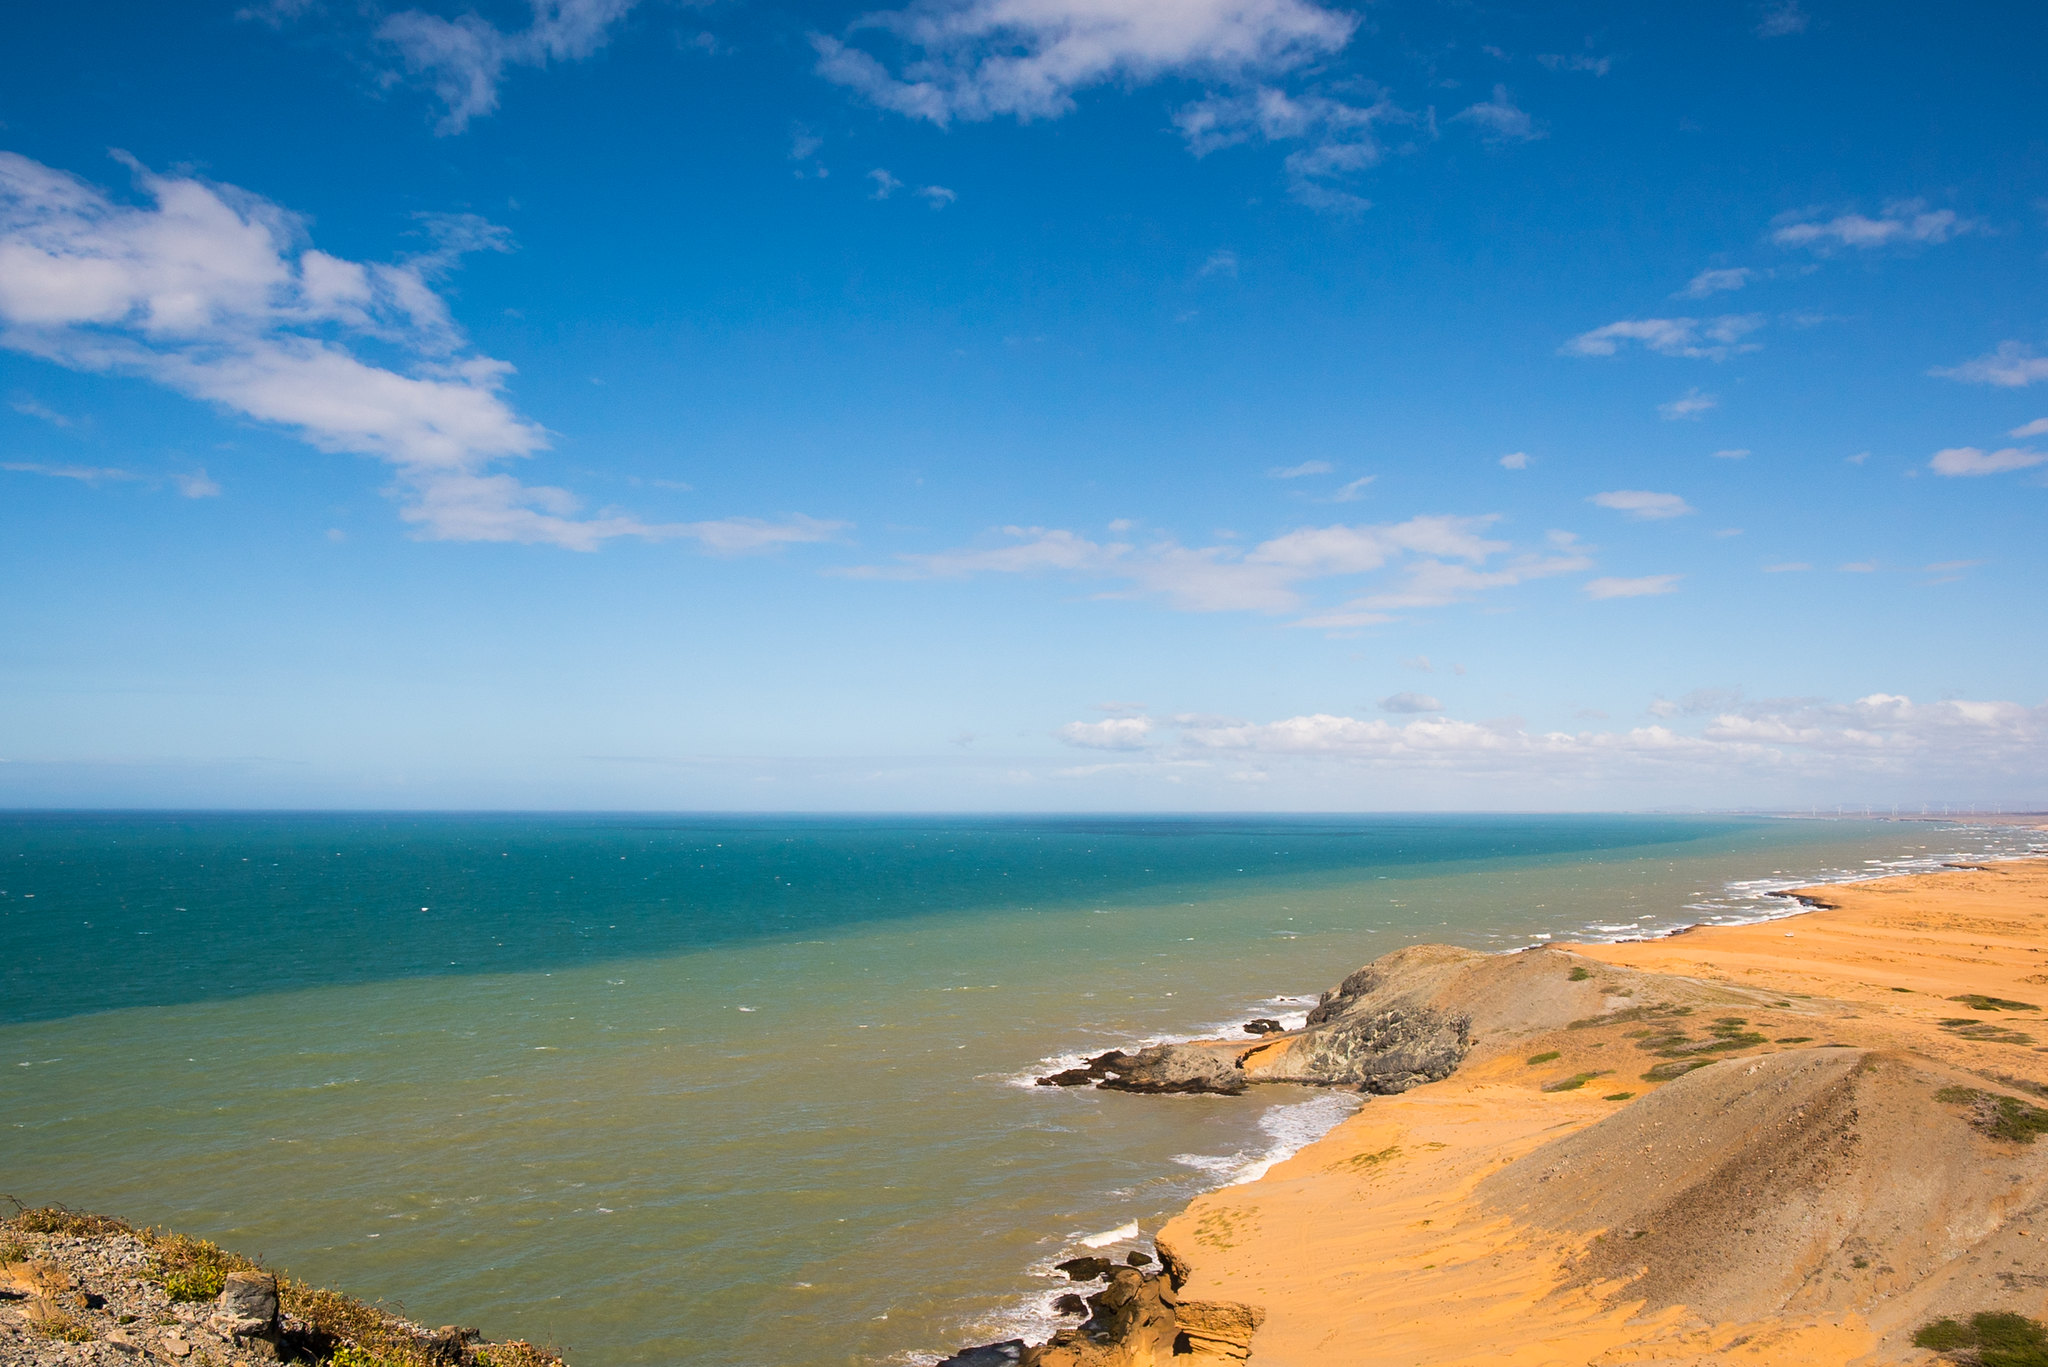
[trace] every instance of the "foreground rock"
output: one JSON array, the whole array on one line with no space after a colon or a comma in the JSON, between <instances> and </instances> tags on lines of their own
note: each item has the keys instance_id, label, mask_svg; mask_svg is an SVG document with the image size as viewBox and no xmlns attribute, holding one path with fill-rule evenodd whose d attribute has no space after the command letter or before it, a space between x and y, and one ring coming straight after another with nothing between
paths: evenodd
<instances>
[{"instance_id":1,"label":"foreground rock","mask_svg":"<svg viewBox=\"0 0 2048 1367\"><path fill-rule=\"evenodd\" d=\"M564 1367L559 1356L521 1341L484 1342L477 1330L448 1325L435 1331L351 1298L278 1276L208 1242L157 1230L140 1230L112 1218L44 1207L23 1210L0 1224L0 1367L40 1367L155 1363L186 1367L263 1367L282 1361L339 1362L351 1367Z\"/></svg>"}]
</instances>

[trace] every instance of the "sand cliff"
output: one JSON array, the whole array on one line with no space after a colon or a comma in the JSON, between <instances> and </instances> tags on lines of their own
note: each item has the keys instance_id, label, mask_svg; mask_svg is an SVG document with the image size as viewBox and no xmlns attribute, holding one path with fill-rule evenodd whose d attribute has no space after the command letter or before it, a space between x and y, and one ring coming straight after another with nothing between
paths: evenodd
<instances>
[{"instance_id":1,"label":"sand cliff","mask_svg":"<svg viewBox=\"0 0 2048 1367\"><path fill-rule=\"evenodd\" d=\"M1247 1360L1262 1367L1356 1364L1882 1363L1932 1360L1913 1338L1928 1323L1991 1311L2042 1319L2048 1303L2048 1145L2032 1142L2048 1125L2048 1022L2048 861L2034 860L1802 891L1806 914L1746 928L1698 928L1657 942L1553 947L1504 956L1422 945L1382 957L1334 988L1303 1031L1206 1045L1242 1075L1222 1087L1284 1078L1346 1084L1377 1094L1356 1116L1258 1181L1201 1196L1157 1238L1169 1276L1124 1271L1092 1302L1090 1323L1020 1357L1042 1367L1125 1367ZM1109 1063L1124 1084L1200 1074L1171 1057Z\"/></svg>"}]
</instances>

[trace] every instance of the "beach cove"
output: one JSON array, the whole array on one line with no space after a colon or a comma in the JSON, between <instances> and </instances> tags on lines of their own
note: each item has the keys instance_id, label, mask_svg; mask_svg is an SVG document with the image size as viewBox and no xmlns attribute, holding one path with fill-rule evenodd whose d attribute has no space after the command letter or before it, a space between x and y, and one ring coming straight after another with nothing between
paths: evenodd
<instances>
[{"instance_id":1,"label":"beach cove","mask_svg":"<svg viewBox=\"0 0 2048 1367\"><path fill-rule=\"evenodd\" d=\"M2032 859L1797 891L1806 912L1762 925L1699 928L1651 941L1556 946L1492 959L1427 947L1397 952L1356 975L1326 1002L1408 1019L1412 1043L1432 1006L1456 1013L1465 1053L1440 1076L1370 1101L1358 1115L1254 1182L1202 1196L1158 1232L1165 1325L1179 1308L1192 1325L1175 1357L1265 1364L1743 1362L1838 1364L1927 1360L1927 1325L1990 1313L2040 1319L2048 1308L2048 1151L2032 1141L2048 1129L2046 1044L2037 1032L2048 971L2048 861ZM1071 1333L1025 1362L1148 1364L1168 1337L1140 1329L1123 1355ZM1237 1054L1252 1077L1316 1042L1316 1027Z\"/></svg>"}]
</instances>

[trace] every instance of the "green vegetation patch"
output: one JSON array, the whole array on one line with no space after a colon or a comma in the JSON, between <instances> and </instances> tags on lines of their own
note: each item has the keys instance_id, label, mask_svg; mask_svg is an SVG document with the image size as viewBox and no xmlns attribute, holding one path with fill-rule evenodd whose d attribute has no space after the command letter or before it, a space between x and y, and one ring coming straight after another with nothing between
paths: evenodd
<instances>
[{"instance_id":1,"label":"green vegetation patch","mask_svg":"<svg viewBox=\"0 0 2048 1367\"><path fill-rule=\"evenodd\" d=\"M1538 1065L1561 1058L1561 1052L1554 1050L1537 1053L1526 1060L1527 1065Z\"/></svg>"},{"instance_id":2,"label":"green vegetation patch","mask_svg":"<svg viewBox=\"0 0 2048 1367\"><path fill-rule=\"evenodd\" d=\"M1986 1311L1973 1314L1967 1322L1944 1318L1922 1326L1912 1338L1915 1346L1943 1353L1973 1367L2048 1367L2048 1331L2041 1323L2014 1313Z\"/></svg>"},{"instance_id":3,"label":"green vegetation patch","mask_svg":"<svg viewBox=\"0 0 2048 1367\"><path fill-rule=\"evenodd\" d=\"M1703 1058L1689 1058L1658 1064L1642 1075L1642 1080L1648 1082L1664 1082L1669 1081L1701 1068L1709 1066L1718 1060Z\"/></svg>"},{"instance_id":4,"label":"green vegetation patch","mask_svg":"<svg viewBox=\"0 0 2048 1367\"><path fill-rule=\"evenodd\" d=\"M11 1222L20 1232L63 1237L90 1237L135 1232L126 1222L110 1217L74 1211L64 1206L21 1208Z\"/></svg>"},{"instance_id":5,"label":"green vegetation patch","mask_svg":"<svg viewBox=\"0 0 2048 1367\"><path fill-rule=\"evenodd\" d=\"M1606 1095L1601 1099L1611 1102L1619 1102L1629 1100L1637 1095L1631 1090Z\"/></svg>"},{"instance_id":6,"label":"green vegetation patch","mask_svg":"<svg viewBox=\"0 0 2048 1367\"><path fill-rule=\"evenodd\" d=\"M1814 1037L1808 1036L1791 1036L1778 1038L1774 1042L1780 1044L1797 1044L1811 1042Z\"/></svg>"},{"instance_id":7,"label":"green vegetation patch","mask_svg":"<svg viewBox=\"0 0 2048 1367\"><path fill-rule=\"evenodd\" d=\"M151 1260L147 1274L160 1285L171 1300L194 1302L211 1300L219 1296L229 1272L261 1270L254 1261L222 1249L208 1240L153 1230L147 1238L151 1246Z\"/></svg>"},{"instance_id":8,"label":"green vegetation patch","mask_svg":"<svg viewBox=\"0 0 2048 1367\"><path fill-rule=\"evenodd\" d=\"M1582 965L1574 965L1567 976L1569 981L1584 981L1592 978L1592 973Z\"/></svg>"},{"instance_id":9,"label":"green vegetation patch","mask_svg":"<svg viewBox=\"0 0 2048 1367\"><path fill-rule=\"evenodd\" d=\"M1546 1093L1562 1092L1580 1089L1588 1082L1602 1076L1608 1075L1610 1070L1605 1070L1598 1072L1585 1072L1563 1079L1544 1084L1540 1090Z\"/></svg>"},{"instance_id":10,"label":"green vegetation patch","mask_svg":"<svg viewBox=\"0 0 2048 1367\"><path fill-rule=\"evenodd\" d=\"M1983 994L1970 993L1953 996L1947 1000L1959 1002L1974 1010L1991 1012L2002 1011L2039 1011L2040 1007L2034 1004L1994 997Z\"/></svg>"},{"instance_id":11,"label":"green vegetation patch","mask_svg":"<svg viewBox=\"0 0 2048 1367\"><path fill-rule=\"evenodd\" d=\"M1936 1099L1941 1102L1970 1108L1967 1121L1993 1138L2024 1144L2033 1144L2036 1135L2048 1132L2048 1111L2017 1098L1953 1085L1936 1092Z\"/></svg>"},{"instance_id":12,"label":"green vegetation patch","mask_svg":"<svg viewBox=\"0 0 2048 1367\"><path fill-rule=\"evenodd\" d=\"M1344 1165L1357 1170L1367 1170L1389 1162L1401 1153L1399 1146L1390 1146L1377 1152L1357 1154L1344 1161Z\"/></svg>"},{"instance_id":13,"label":"green vegetation patch","mask_svg":"<svg viewBox=\"0 0 2048 1367\"><path fill-rule=\"evenodd\" d=\"M1629 1007L1600 1016L1569 1022L1568 1029L1583 1029L1618 1024L1665 1020L1690 1015L1693 1007L1664 1004L1658 1005Z\"/></svg>"},{"instance_id":14,"label":"green vegetation patch","mask_svg":"<svg viewBox=\"0 0 2048 1367\"><path fill-rule=\"evenodd\" d=\"M1975 1041L2028 1046L2034 1042L2031 1035L1995 1023L1974 1018L1944 1018L1939 1023L1942 1028L1961 1038Z\"/></svg>"}]
</instances>

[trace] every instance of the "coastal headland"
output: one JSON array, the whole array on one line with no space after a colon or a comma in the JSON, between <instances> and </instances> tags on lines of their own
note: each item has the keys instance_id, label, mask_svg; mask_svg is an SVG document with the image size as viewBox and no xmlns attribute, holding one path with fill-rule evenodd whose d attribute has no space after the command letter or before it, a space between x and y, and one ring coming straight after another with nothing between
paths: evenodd
<instances>
[{"instance_id":1,"label":"coastal headland","mask_svg":"<svg viewBox=\"0 0 2048 1367\"><path fill-rule=\"evenodd\" d=\"M1793 891L1804 913L1744 927L1698 927L1656 941L1548 946L1502 956L1423 944L1382 956L1327 993L1302 1029L1105 1056L1050 1082L1148 1091L1233 1090L1276 1079L1354 1086L1372 1097L1357 1115L1254 1182L1204 1194L1157 1233L1164 1270L1081 1268L1107 1285L1075 1306L1089 1318L1042 1346L1004 1345L1000 1359L1040 1367L1123 1367L1248 1360L1263 1367L1424 1364L1851 1363L2048 1361L2048 1200L2048 1109L2048 860L2030 859Z\"/></svg>"}]
</instances>

